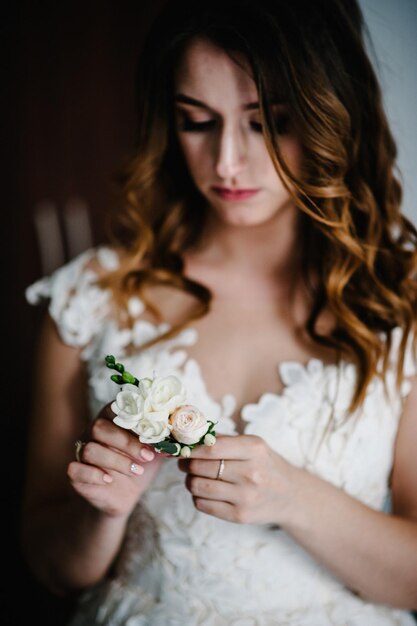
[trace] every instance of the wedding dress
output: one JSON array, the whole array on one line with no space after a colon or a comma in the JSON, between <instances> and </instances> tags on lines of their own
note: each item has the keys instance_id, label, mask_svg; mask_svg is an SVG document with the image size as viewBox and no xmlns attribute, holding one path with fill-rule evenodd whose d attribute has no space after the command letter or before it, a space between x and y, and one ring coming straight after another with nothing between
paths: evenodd
<instances>
[{"instance_id":1,"label":"wedding dress","mask_svg":"<svg viewBox=\"0 0 417 626\"><path fill-rule=\"evenodd\" d=\"M297 626L416 626L409 612L365 601L353 593L277 526L230 523L197 511L184 484L184 474L178 470L176 458L165 460L159 473L132 514L126 538L111 579L83 594L71 626ZM337 365L330 365L313 358L306 364L287 362L276 364L284 387L280 393L264 393L256 403L245 405L241 413L245 433L264 437L274 450L290 462L323 478L374 509L382 510L389 492L388 483L393 460L394 443L404 400L410 390L409 378L417 371L410 340L405 361L405 379L399 393L396 389L394 368L401 331L394 329L386 396L378 376L371 382L361 411L346 420L344 414L351 397L357 375L353 364L343 361ZM93 261L109 271L118 267L118 257L109 247L96 247L85 252L52 274L28 287L25 297L33 304L46 299L63 341L72 346L79 346L88 371L91 416L95 415L104 404L114 399L118 389L104 363L104 357L111 353L139 377L174 374L181 378L188 392L187 400L200 408L216 425L217 433L238 434L232 417L237 403L230 393L219 400L209 395L197 361L188 356L186 348L198 340L196 329L187 328L174 338L126 355L126 347L137 346L166 330L167 324L156 325L142 319L143 305L136 296L129 300L129 312L136 320L132 328L121 328L112 312L110 292L97 287Z\"/></svg>"}]
</instances>

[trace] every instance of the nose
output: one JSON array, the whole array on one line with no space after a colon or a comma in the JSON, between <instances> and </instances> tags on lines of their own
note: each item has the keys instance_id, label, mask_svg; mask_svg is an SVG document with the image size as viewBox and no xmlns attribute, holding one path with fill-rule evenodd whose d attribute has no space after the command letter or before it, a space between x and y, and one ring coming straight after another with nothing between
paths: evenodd
<instances>
[{"instance_id":1,"label":"nose","mask_svg":"<svg viewBox=\"0 0 417 626\"><path fill-rule=\"evenodd\" d=\"M216 172L219 177L226 180L239 174L245 167L247 163L247 149L245 139L242 135L241 129L237 128L228 128L224 127L220 133L216 163Z\"/></svg>"}]
</instances>

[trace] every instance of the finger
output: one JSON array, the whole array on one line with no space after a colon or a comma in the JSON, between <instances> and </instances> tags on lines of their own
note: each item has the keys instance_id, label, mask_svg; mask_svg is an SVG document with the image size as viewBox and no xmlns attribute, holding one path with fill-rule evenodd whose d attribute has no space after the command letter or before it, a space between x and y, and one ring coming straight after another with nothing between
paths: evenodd
<instances>
[{"instance_id":1,"label":"finger","mask_svg":"<svg viewBox=\"0 0 417 626\"><path fill-rule=\"evenodd\" d=\"M198 497L206 499L228 502L232 504L236 504L238 497L238 491L235 486L230 483L204 478L197 476L189 475L186 479L186 487L194 497Z\"/></svg>"},{"instance_id":2,"label":"finger","mask_svg":"<svg viewBox=\"0 0 417 626\"><path fill-rule=\"evenodd\" d=\"M234 506L228 502L211 500L197 497L193 499L195 507L200 511L227 521L233 522L237 522L236 515L236 511Z\"/></svg>"},{"instance_id":3,"label":"finger","mask_svg":"<svg viewBox=\"0 0 417 626\"><path fill-rule=\"evenodd\" d=\"M98 485L102 485L103 483L110 484L113 480L112 476L100 468L88 465L74 461L70 463L67 469L67 474L72 483L81 483Z\"/></svg>"},{"instance_id":4,"label":"finger","mask_svg":"<svg viewBox=\"0 0 417 626\"><path fill-rule=\"evenodd\" d=\"M218 476L220 464L220 459L212 459L208 460L204 459L192 459L180 459L178 462L179 469L185 473L216 480ZM234 483L240 482L245 462L240 460L236 461L227 459L224 462L221 478L222 481Z\"/></svg>"},{"instance_id":5,"label":"finger","mask_svg":"<svg viewBox=\"0 0 417 626\"><path fill-rule=\"evenodd\" d=\"M82 462L90 465L100 467L106 471L116 471L127 476L140 475L144 474L144 467L138 463L132 462L132 458L123 453L114 450L94 441L89 441L84 445L82 453Z\"/></svg>"},{"instance_id":6,"label":"finger","mask_svg":"<svg viewBox=\"0 0 417 626\"><path fill-rule=\"evenodd\" d=\"M98 418L93 424L91 428L91 438L95 441L122 451L133 459L147 462L151 461L155 458L155 454L154 450L140 442L138 436L118 426L106 419Z\"/></svg>"},{"instance_id":7,"label":"finger","mask_svg":"<svg viewBox=\"0 0 417 626\"><path fill-rule=\"evenodd\" d=\"M115 414L112 410L111 407L112 402L109 402L101 409L96 419L100 419L101 418L105 419L109 421L113 421Z\"/></svg>"},{"instance_id":8,"label":"finger","mask_svg":"<svg viewBox=\"0 0 417 626\"><path fill-rule=\"evenodd\" d=\"M246 460L253 457L258 447L264 446L263 440L259 437L252 435L217 435L215 444L211 446L200 445L192 449L191 454L191 458L206 459L225 459Z\"/></svg>"},{"instance_id":9,"label":"finger","mask_svg":"<svg viewBox=\"0 0 417 626\"><path fill-rule=\"evenodd\" d=\"M108 486L102 484L98 485L81 482L74 482L73 485L74 490L82 497L91 501L93 500L98 502L103 500L103 498L107 496L107 492L102 490L108 489Z\"/></svg>"}]
</instances>

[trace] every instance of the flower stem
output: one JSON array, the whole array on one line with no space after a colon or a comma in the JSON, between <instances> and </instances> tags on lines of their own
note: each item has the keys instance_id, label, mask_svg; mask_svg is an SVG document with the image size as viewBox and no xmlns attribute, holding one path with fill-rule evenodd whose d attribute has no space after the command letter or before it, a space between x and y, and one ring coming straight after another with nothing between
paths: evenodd
<instances>
[{"instance_id":1,"label":"flower stem","mask_svg":"<svg viewBox=\"0 0 417 626\"><path fill-rule=\"evenodd\" d=\"M110 369L113 369L119 373L111 376L111 379L119 385L127 383L133 384L137 386L139 385L139 379L134 376L130 372L126 371L124 366L122 363L118 363L113 355L109 355L105 357L106 366Z\"/></svg>"}]
</instances>

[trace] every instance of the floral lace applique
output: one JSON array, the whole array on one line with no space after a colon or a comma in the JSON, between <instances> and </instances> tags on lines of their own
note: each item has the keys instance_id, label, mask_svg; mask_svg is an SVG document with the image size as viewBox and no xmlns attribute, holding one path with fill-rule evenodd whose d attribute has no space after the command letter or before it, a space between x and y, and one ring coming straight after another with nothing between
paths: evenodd
<instances>
[{"instance_id":1,"label":"floral lace applique","mask_svg":"<svg viewBox=\"0 0 417 626\"><path fill-rule=\"evenodd\" d=\"M414 620L407 612L366 602L355 596L282 531L263 525L235 525L196 511L175 460L171 459L165 463L130 520L127 539L128 551L121 554L120 571L123 575L85 593L70 626L89 626L94 623L110 626L167 626L177 624L199 626L275 626L279 623L295 626L339 626L342 622L354 626L412 626ZM395 439L403 400L410 387L407 379L398 395L395 390L393 373L401 331L395 330L393 337L392 366L386 383L392 393L390 402L383 393L381 381L376 377L369 387L362 411L346 420L345 415L356 380L356 371L352 364L327 365L313 358L306 365L289 361L277 365L283 385L281 393L263 393L257 402L247 404L240 410L246 433L264 437L274 449L291 462L308 469L373 507L381 508L387 492ZM27 288L27 298L32 303L51 298L50 309L64 340L71 345L81 345L89 374L90 402L92 416L114 396L114 386L103 363L104 354L114 354L123 360L130 371L163 375L172 373L182 378L192 401L212 419L218 420L218 433L237 435L233 416L237 401L231 393L218 400L212 397L207 389L199 363L188 355L187 348L199 340L196 330L189 327L175 337L144 350L139 347L147 340L164 332L168 326L153 324L140 318L144 309L139 298L131 298L128 311L137 318L131 328L119 328L111 312L109 294L95 286L96 275L88 266L95 256L103 267L115 269L117 261L112 250L101 249L85 253L61 270ZM417 373L416 359L409 345L405 363L406 378ZM143 536L148 550L143 552Z\"/></svg>"}]
</instances>

